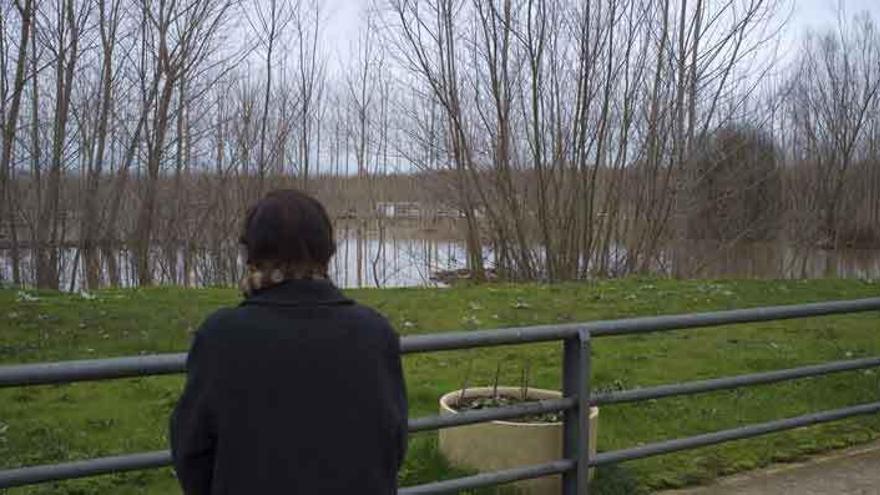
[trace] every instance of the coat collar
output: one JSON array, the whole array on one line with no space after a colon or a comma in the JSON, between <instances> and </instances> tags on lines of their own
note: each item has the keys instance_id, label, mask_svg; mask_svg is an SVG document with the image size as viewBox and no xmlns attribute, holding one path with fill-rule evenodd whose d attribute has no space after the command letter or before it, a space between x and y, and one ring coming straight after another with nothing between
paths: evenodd
<instances>
[{"instance_id":1,"label":"coat collar","mask_svg":"<svg viewBox=\"0 0 880 495\"><path fill-rule=\"evenodd\" d=\"M244 300L240 305L307 306L354 304L354 301L344 296L333 283L325 279L296 279L286 281L255 292Z\"/></svg>"}]
</instances>

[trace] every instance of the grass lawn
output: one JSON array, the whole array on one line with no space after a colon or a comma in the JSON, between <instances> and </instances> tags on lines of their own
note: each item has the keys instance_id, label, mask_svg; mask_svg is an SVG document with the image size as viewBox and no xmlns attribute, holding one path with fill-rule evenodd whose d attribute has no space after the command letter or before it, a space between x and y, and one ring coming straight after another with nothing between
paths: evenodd
<instances>
[{"instance_id":1,"label":"grass lawn","mask_svg":"<svg viewBox=\"0 0 880 495\"><path fill-rule=\"evenodd\" d=\"M350 290L350 296L385 313L402 334L411 334L689 312L878 296L880 284L839 280L793 281L689 281L629 279L586 284L465 286L448 289ZM236 304L235 290L157 288L101 291L88 298L69 294L0 290L0 364L7 364L184 351L188 345L188 331L197 327L204 316L220 306ZM593 343L593 385L602 389L621 389L791 367L828 361L880 355L880 322L876 313L600 339ZM0 466L4 468L166 448L166 419L181 389L183 377L170 376L0 390ZM598 450L604 451L763 421L880 400L880 370L867 370L751 388L601 408ZM600 471L595 493L631 493L704 482L717 476L880 438L880 417L875 415L633 462ZM490 384L500 361L502 382L518 386L523 368L528 367L533 387L559 388L561 343L412 355L404 358L412 417L435 413L439 395L460 387L469 372L471 386ZM28 493L109 494L178 493L170 468L106 476L7 491L10 495ZM461 474L447 466L437 452L435 433L411 436L410 452L401 474L403 486Z\"/></svg>"}]
</instances>

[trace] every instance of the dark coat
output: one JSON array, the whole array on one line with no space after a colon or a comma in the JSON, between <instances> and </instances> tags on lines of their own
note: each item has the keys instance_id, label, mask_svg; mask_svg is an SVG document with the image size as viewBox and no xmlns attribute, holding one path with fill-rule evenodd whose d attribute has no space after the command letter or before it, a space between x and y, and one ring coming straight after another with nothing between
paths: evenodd
<instances>
[{"instance_id":1,"label":"dark coat","mask_svg":"<svg viewBox=\"0 0 880 495\"><path fill-rule=\"evenodd\" d=\"M187 495L356 494L391 494L396 492L396 475L406 449L407 402L399 355L399 338L383 316L346 298L328 281L294 280L257 292L236 308L222 309L208 317L196 333L188 358L186 387L171 417L170 435L174 465L182 488Z\"/></svg>"}]
</instances>

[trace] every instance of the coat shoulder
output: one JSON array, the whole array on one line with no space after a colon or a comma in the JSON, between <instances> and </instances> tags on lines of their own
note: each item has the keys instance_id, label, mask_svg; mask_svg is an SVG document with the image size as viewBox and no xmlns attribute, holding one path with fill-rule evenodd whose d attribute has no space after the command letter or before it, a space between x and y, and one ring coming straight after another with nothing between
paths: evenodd
<instances>
[{"instance_id":1,"label":"coat shoulder","mask_svg":"<svg viewBox=\"0 0 880 495\"><path fill-rule=\"evenodd\" d=\"M388 318L374 309L368 306L364 306L359 304L352 305L352 311L355 312L356 318L360 319L369 324L370 327L382 331L391 337L397 338L397 333Z\"/></svg>"},{"instance_id":2,"label":"coat shoulder","mask_svg":"<svg viewBox=\"0 0 880 495\"><path fill-rule=\"evenodd\" d=\"M239 318L237 308L231 307L223 307L208 315L202 323L196 333L201 337L209 337L229 327L231 323Z\"/></svg>"}]
</instances>

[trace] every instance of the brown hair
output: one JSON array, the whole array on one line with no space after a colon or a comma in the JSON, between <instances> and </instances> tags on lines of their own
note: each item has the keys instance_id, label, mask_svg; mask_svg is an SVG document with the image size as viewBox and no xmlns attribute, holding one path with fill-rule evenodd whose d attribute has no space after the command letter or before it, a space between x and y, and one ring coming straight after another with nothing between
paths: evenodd
<instances>
[{"instance_id":1,"label":"brown hair","mask_svg":"<svg viewBox=\"0 0 880 495\"><path fill-rule=\"evenodd\" d=\"M329 262L335 251L335 245L331 221L323 205L314 198L303 192L291 189L280 189L269 193L249 209L245 218L242 234L240 240L246 250L246 261L248 265L261 269L269 267L291 267L305 271L317 271L326 275Z\"/></svg>"}]
</instances>

